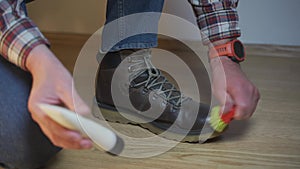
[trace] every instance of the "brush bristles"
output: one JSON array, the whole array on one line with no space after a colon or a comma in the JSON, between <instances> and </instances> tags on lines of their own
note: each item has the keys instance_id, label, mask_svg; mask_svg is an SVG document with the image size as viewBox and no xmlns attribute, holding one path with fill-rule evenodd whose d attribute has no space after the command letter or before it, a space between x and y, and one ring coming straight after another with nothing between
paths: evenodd
<instances>
[{"instance_id":1,"label":"brush bristles","mask_svg":"<svg viewBox=\"0 0 300 169\"><path fill-rule=\"evenodd\" d=\"M214 130L218 132L222 132L226 127L229 124L224 123L224 122L221 118L220 113L219 115L220 109L220 107L218 106L214 107L213 106L210 117L210 122L211 126Z\"/></svg>"}]
</instances>

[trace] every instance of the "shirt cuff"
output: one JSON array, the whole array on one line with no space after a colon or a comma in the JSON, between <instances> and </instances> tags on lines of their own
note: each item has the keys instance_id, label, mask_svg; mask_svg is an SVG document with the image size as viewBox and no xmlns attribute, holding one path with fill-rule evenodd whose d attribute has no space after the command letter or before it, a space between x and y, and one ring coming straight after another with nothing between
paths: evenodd
<instances>
[{"instance_id":1,"label":"shirt cuff","mask_svg":"<svg viewBox=\"0 0 300 169\"><path fill-rule=\"evenodd\" d=\"M26 65L26 60L30 52L37 46L41 44L50 45L49 41L45 38L34 23L28 18L23 18L19 20L12 27L2 34L0 41L0 47L1 55L11 62L15 64L25 70L27 70Z\"/></svg>"},{"instance_id":2,"label":"shirt cuff","mask_svg":"<svg viewBox=\"0 0 300 169\"><path fill-rule=\"evenodd\" d=\"M237 11L233 10L225 10L223 11L219 11L207 14L204 14L199 17L198 22L198 26L200 27L201 31L202 40L205 45L207 45L218 40L226 39L231 38L235 38L240 37L241 33L238 23L239 19L238 18Z\"/></svg>"},{"instance_id":3,"label":"shirt cuff","mask_svg":"<svg viewBox=\"0 0 300 169\"><path fill-rule=\"evenodd\" d=\"M189 0L193 6L194 11L197 17L197 22L200 29L201 34L203 43L207 45L218 40L226 39L231 38L236 38L241 36L241 31L238 25L239 20L238 13L236 9L238 5L238 0L208 1L204 0L203 1L197 0Z\"/></svg>"}]
</instances>

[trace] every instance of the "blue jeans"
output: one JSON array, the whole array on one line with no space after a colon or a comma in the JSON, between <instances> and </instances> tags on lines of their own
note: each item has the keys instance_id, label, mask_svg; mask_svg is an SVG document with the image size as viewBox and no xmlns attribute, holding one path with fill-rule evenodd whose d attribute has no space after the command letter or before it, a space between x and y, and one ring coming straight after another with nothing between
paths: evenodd
<instances>
[{"instance_id":1,"label":"blue jeans","mask_svg":"<svg viewBox=\"0 0 300 169\"><path fill-rule=\"evenodd\" d=\"M102 40L102 50L107 51L118 51L122 49L129 49L150 48L157 47L157 34L151 33L139 33L144 31L144 29L150 30L150 32L157 32L158 25L159 19L159 15L163 8L164 0L108 0L107 2L106 25L111 24L111 26L105 26L103 33L104 38ZM148 15L138 16L127 18L123 16L126 16L141 13L148 13L150 12L154 12L158 15ZM134 32L138 35L127 37L130 33L127 32ZM108 41L118 42L119 43L108 44L107 45ZM118 21L115 20L118 19Z\"/></svg>"},{"instance_id":2,"label":"blue jeans","mask_svg":"<svg viewBox=\"0 0 300 169\"><path fill-rule=\"evenodd\" d=\"M32 169L37 168L43 165L61 149L54 146L42 132L38 125L33 121L27 107L27 103L31 87L32 80L31 75L12 64L0 56L0 132L0 162L2 166L9 168Z\"/></svg>"}]
</instances>

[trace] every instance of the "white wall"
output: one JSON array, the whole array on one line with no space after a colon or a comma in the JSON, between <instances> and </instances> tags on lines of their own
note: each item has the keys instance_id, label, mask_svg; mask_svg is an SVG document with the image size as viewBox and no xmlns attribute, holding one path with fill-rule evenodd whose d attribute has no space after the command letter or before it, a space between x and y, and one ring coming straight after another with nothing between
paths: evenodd
<instances>
[{"instance_id":1,"label":"white wall","mask_svg":"<svg viewBox=\"0 0 300 169\"><path fill-rule=\"evenodd\" d=\"M239 8L238 9L240 16L240 26L242 30L242 35L241 39L246 43L265 44L295 45L300 46L300 0L240 0ZM105 0L36 0L36 1L28 5L29 14L32 18L43 31L58 32L85 33L92 33L103 24L105 16ZM186 0L166 0L165 7L165 12L171 13L187 19L188 20L196 24L192 10Z\"/></svg>"},{"instance_id":2,"label":"white wall","mask_svg":"<svg viewBox=\"0 0 300 169\"><path fill-rule=\"evenodd\" d=\"M243 32L242 38L245 42L252 43L279 44L290 45L296 45L300 46L300 1L298 0L241 0L239 8L240 18L240 26Z\"/></svg>"}]
</instances>

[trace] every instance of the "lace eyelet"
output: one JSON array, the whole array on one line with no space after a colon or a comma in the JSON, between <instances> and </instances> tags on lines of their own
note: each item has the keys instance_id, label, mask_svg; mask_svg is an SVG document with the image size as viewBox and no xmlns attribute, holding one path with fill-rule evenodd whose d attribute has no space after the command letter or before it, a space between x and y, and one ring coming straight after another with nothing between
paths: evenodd
<instances>
[{"instance_id":1,"label":"lace eyelet","mask_svg":"<svg viewBox=\"0 0 300 169\"><path fill-rule=\"evenodd\" d=\"M163 108L167 106L165 105L168 104L164 101L160 103L162 104L161 105Z\"/></svg>"},{"instance_id":2,"label":"lace eyelet","mask_svg":"<svg viewBox=\"0 0 300 169\"><path fill-rule=\"evenodd\" d=\"M127 60L130 64L132 62L132 58L129 56L128 55Z\"/></svg>"},{"instance_id":3,"label":"lace eyelet","mask_svg":"<svg viewBox=\"0 0 300 169\"><path fill-rule=\"evenodd\" d=\"M142 93L144 96L147 92L148 94L148 89L147 88L143 88Z\"/></svg>"},{"instance_id":4,"label":"lace eyelet","mask_svg":"<svg viewBox=\"0 0 300 169\"><path fill-rule=\"evenodd\" d=\"M130 65L128 68L129 73L133 72L132 71L132 67Z\"/></svg>"}]
</instances>

